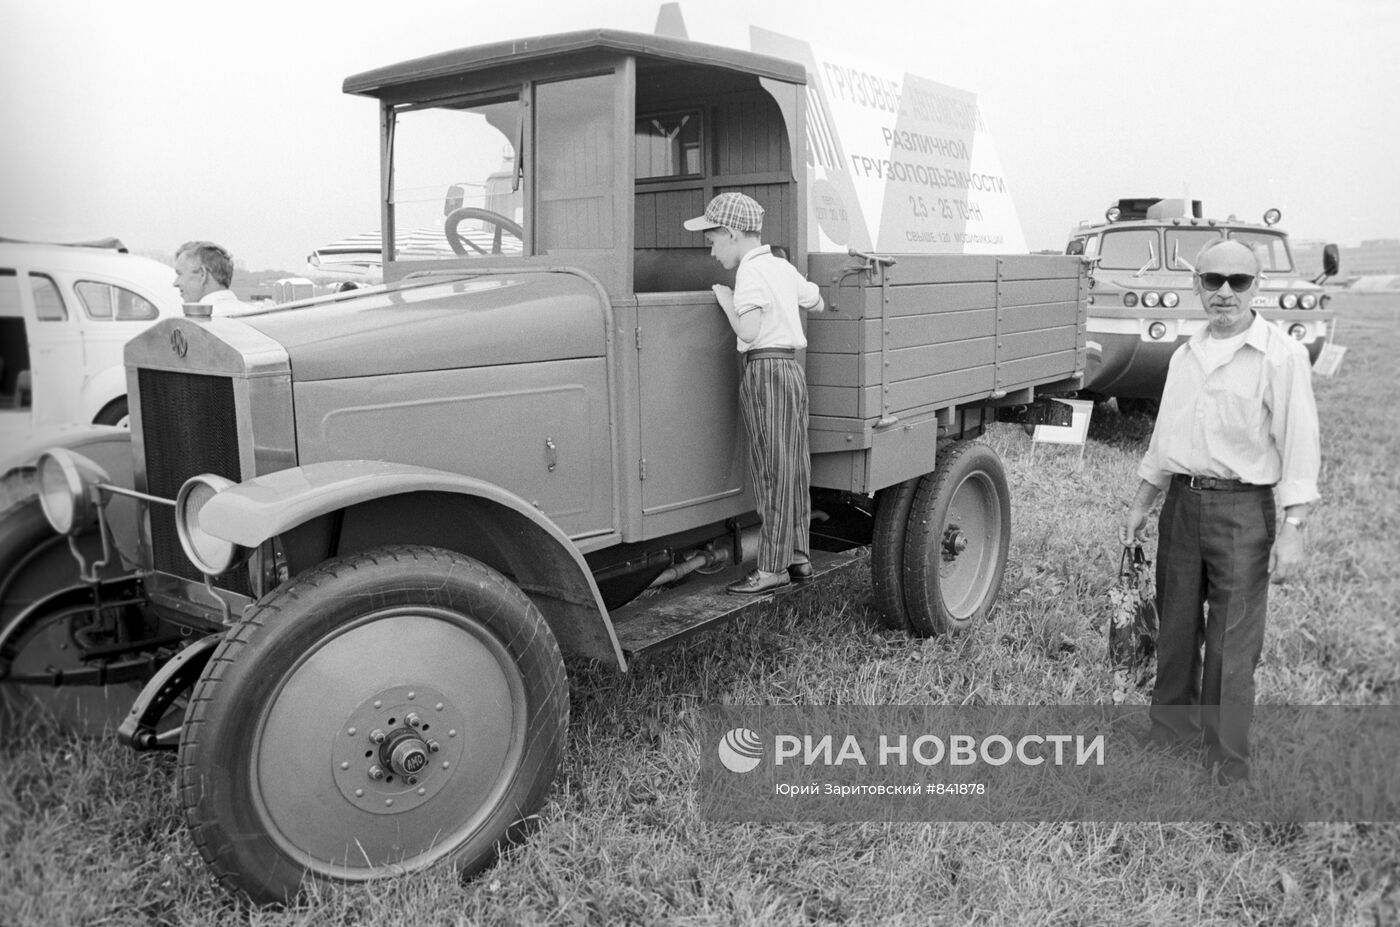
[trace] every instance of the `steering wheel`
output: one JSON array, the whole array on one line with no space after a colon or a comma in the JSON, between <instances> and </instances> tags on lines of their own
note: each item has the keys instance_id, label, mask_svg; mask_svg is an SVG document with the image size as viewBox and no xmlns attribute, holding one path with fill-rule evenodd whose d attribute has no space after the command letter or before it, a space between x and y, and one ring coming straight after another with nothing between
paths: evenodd
<instances>
[{"instance_id":1,"label":"steering wheel","mask_svg":"<svg viewBox=\"0 0 1400 927\"><path fill-rule=\"evenodd\" d=\"M509 232L523 242L523 227L509 218L493 211L477 207L460 207L447 214L445 221L445 234L448 243L456 254L462 256L470 256L468 248L480 255L503 254L502 242L503 232ZM469 218L482 219L495 226L492 243L492 250L488 252L473 241L460 234L457 229L460 222Z\"/></svg>"}]
</instances>

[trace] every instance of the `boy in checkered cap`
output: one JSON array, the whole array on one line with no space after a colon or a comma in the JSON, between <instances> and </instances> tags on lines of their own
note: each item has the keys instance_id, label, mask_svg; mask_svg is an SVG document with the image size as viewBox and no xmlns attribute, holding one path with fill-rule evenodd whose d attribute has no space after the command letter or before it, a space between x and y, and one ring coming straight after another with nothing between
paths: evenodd
<instances>
[{"instance_id":1,"label":"boy in checkered cap","mask_svg":"<svg viewBox=\"0 0 1400 927\"><path fill-rule=\"evenodd\" d=\"M760 241L763 209L755 200L738 192L725 192L710 201L704 215L683 223L689 231L703 231L713 257L727 269L737 269L734 290L720 284L712 287L735 333L745 362L740 391L741 410L749 442L749 467L762 523L757 570L726 587L732 594L755 595L813 576L809 555L810 463L808 444L808 399L803 368L795 353L807 346L798 310L820 311L825 307L817 287Z\"/></svg>"}]
</instances>

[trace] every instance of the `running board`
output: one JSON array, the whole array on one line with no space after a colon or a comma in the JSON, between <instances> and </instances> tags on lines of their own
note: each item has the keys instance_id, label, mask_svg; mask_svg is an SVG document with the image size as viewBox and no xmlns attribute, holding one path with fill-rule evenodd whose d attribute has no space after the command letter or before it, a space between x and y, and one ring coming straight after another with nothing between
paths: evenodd
<instances>
[{"instance_id":1,"label":"running board","mask_svg":"<svg viewBox=\"0 0 1400 927\"><path fill-rule=\"evenodd\" d=\"M866 564L869 557L869 547L858 547L839 553L812 550L811 555L814 571L812 579L788 585L760 595L740 596L727 593L725 586L744 576L752 567L751 562L742 569L727 568L710 575L692 574L673 586L649 590L627 605L611 612L615 633L625 653L632 656L672 646L699 632L712 629L758 607L781 597L795 595L825 585L833 579Z\"/></svg>"}]
</instances>

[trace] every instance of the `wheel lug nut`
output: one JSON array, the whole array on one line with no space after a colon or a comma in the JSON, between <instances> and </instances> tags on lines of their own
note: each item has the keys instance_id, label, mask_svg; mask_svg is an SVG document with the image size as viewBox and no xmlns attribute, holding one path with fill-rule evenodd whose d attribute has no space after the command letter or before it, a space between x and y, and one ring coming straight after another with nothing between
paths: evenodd
<instances>
[{"instance_id":1,"label":"wheel lug nut","mask_svg":"<svg viewBox=\"0 0 1400 927\"><path fill-rule=\"evenodd\" d=\"M369 767L367 771L368 777L372 780L378 781L384 778L384 772L380 766L376 764Z\"/></svg>"},{"instance_id":2,"label":"wheel lug nut","mask_svg":"<svg viewBox=\"0 0 1400 927\"><path fill-rule=\"evenodd\" d=\"M430 751L434 753L439 752L440 748L440 744L436 740L428 741L428 747Z\"/></svg>"},{"instance_id":3,"label":"wheel lug nut","mask_svg":"<svg viewBox=\"0 0 1400 927\"><path fill-rule=\"evenodd\" d=\"M405 718L405 722L410 726L416 728L421 725L421 718L415 713L409 713Z\"/></svg>"},{"instance_id":4,"label":"wheel lug nut","mask_svg":"<svg viewBox=\"0 0 1400 927\"><path fill-rule=\"evenodd\" d=\"M369 738L370 741L376 744L382 744L386 739L386 734L380 729L375 729L370 733Z\"/></svg>"}]
</instances>

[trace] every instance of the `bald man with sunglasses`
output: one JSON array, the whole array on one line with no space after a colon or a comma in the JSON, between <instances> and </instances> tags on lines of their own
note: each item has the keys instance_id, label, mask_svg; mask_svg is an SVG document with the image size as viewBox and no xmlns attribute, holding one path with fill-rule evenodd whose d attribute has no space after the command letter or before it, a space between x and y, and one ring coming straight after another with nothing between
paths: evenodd
<instances>
[{"instance_id":1,"label":"bald man with sunglasses","mask_svg":"<svg viewBox=\"0 0 1400 927\"><path fill-rule=\"evenodd\" d=\"M1281 328L1257 315L1251 308L1262 268L1254 251L1238 241L1222 238L1207 245L1197 257L1195 284L1209 323L1172 355L1154 432L1137 472L1142 479L1119 532L1124 545L1143 542L1149 510L1162 492L1166 493L1159 519L1156 582L1159 618L1158 669L1152 701L1149 740L1163 746L1205 747L1203 759L1216 782L1226 784L1249 777L1249 731L1255 696L1254 673L1262 651L1269 584L1294 576L1304 561L1304 533L1310 507L1319 497L1320 441L1308 353Z\"/></svg>"}]
</instances>

